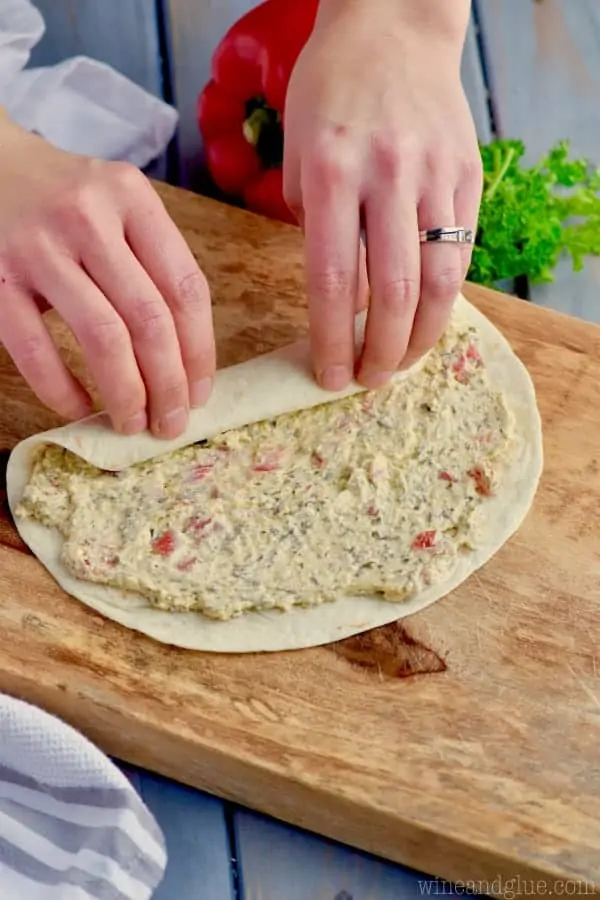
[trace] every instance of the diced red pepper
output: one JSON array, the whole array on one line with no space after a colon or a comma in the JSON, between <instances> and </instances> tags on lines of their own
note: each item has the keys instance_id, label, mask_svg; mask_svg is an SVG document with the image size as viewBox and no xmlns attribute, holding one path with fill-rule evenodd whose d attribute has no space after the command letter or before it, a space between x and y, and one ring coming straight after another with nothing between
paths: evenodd
<instances>
[{"instance_id":1,"label":"diced red pepper","mask_svg":"<svg viewBox=\"0 0 600 900\"><path fill-rule=\"evenodd\" d=\"M436 530L430 530L419 533L412 542L412 550L423 550L430 549L434 547L437 534Z\"/></svg>"},{"instance_id":2,"label":"diced red pepper","mask_svg":"<svg viewBox=\"0 0 600 900\"><path fill-rule=\"evenodd\" d=\"M193 534L196 537L201 537L206 528L212 523L212 518L203 518L199 516L194 516L187 521L184 532Z\"/></svg>"},{"instance_id":3,"label":"diced red pepper","mask_svg":"<svg viewBox=\"0 0 600 900\"><path fill-rule=\"evenodd\" d=\"M469 380L469 376L466 370L466 356L461 353L457 360L453 363L452 368L455 378L460 383L467 384Z\"/></svg>"},{"instance_id":4,"label":"diced red pepper","mask_svg":"<svg viewBox=\"0 0 600 900\"><path fill-rule=\"evenodd\" d=\"M281 466L282 450L271 450L263 453L259 458L257 462L252 465L252 471L257 472L272 472L278 470Z\"/></svg>"},{"instance_id":5,"label":"diced red pepper","mask_svg":"<svg viewBox=\"0 0 600 900\"><path fill-rule=\"evenodd\" d=\"M449 472L445 470L441 470L438 476L440 478L438 479L454 483L457 479Z\"/></svg>"},{"instance_id":6,"label":"diced red pepper","mask_svg":"<svg viewBox=\"0 0 600 900\"><path fill-rule=\"evenodd\" d=\"M483 361L478 349L475 345L469 343L466 353L466 357L470 360L474 361L481 364Z\"/></svg>"},{"instance_id":7,"label":"diced red pepper","mask_svg":"<svg viewBox=\"0 0 600 900\"><path fill-rule=\"evenodd\" d=\"M191 570L198 559L196 557L192 557L181 561L177 565L177 569L183 572Z\"/></svg>"},{"instance_id":8,"label":"diced red pepper","mask_svg":"<svg viewBox=\"0 0 600 900\"><path fill-rule=\"evenodd\" d=\"M200 481L207 477L214 469L214 464L210 463L204 464L198 464L193 467L191 475L191 481L196 482Z\"/></svg>"},{"instance_id":9,"label":"diced red pepper","mask_svg":"<svg viewBox=\"0 0 600 900\"><path fill-rule=\"evenodd\" d=\"M157 537L152 542L152 551L158 555L167 556L173 552L175 548L175 535L171 530L167 530Z\"/></svg>"},{"instance_id":10,"label":"diced red pepper","mask_svg":"<svg viewBox=\"0 0 600 900\"><path fill-rule=\"evenodd\" d=\"M486 474L481 466L476 466L467 471L467 475L474 480L476 492L480 495L488 497L492 495L491 487L491 483L489 478Z\"/></svg>"},{"instance_id":11,"label":"diced red pepper","mask_svg":"<svg viewBox=\"0 0 600 900\"><path fill-rule=\"evenodd\" d=\"M463 372L466 364L466 358L464 354L460 354L456 361L452 364L452 370L455 374L459 374Z\"/></svg>"},{"instance_id":12,"label":"diced red pepper","mask_svg":"<svg viewBox=\"0 0 600 900\"><path fill-rule=\"evenodd\" d=\"M326 467L327 463L323 456L315 450L312 455L311 460L314 466L319 469L322 469Z\"/></svg>"},{"instance_id":13,"label":"diced red pepper","mask_svg":"<svg viewBox=\"0 0 600 900\"><path fill-rule=\"evenodd\" d=\"M373 518L376 518L379 514L379 513L376 507L372 504L367 507L367 515Z\"/></svg>"}]
</instances>

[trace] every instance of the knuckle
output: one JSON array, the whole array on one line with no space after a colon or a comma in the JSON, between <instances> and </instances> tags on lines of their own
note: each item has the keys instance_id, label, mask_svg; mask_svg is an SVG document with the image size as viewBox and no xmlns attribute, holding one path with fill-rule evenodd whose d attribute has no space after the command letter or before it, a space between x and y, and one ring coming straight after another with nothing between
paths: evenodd
<instances>
[{"instance_id":1,"label":"knuckle","mask_svg":"<svg viewBox=\"0 0 600 900\"><path fill-rule=\"evenodd\" d=\"M462 284L462 280L460 270L454 266L440 269L428 274L423 274L423 291L434 301L445 301L449 299L453 299L460 291Z\"/></svg>"},{"instance_id":2,"label":"knuckle","mask_svg":"<svg viewBox=\"0 0 600 900\"><path fill-rule=\"evenodd\" d=\"M462 157L459 161L459 176L462 181L467 183L471 183L479 185L483 183L483 162L480 154L469 154L468 156Z\"/></svg>"},{"instance_id":3,"label":"knuckle","mask_svg":"<svg viewBox=\"0 0 600 900\"><path fill-rule=\"evenodd\" d=\"M209 297L209 290L208 283L204 275L199 268L195 270L187 273L177 279L173 299L174 312L184 315L189 315L199 310L201 306Z\"/></svg>"},{"instance_id":4,"label":"knuckle","mask_svg":"<svg viewBox=\"0 0 600 900\"><path fill-rule=\"evenodd\" d=\"M87 179L82 179L64 191L60 197L55 202L50 214L51 222L59 231L77 234L81 240L85 240L86 236L96 233L96 226L98 206L98 191L93 182Z\"/></svg>"},{"instance_id":5,"label":"knuckle","mask_svg":"<svg viewBox=\"0 0 600 900\"><path fill-rule=\"evenodd\" d=\"M416 279L407 277L392 280L385 282L375 294L375 298L384 313L394 316L399 316L404 314L408 308L413 307L416 303L418 298L420 287Z\"/></svg>"},{"instance_id":6,"label":"knuckle","mask_svg":"<svg viewBox=\"0 0 600 900\"><path fill-rule=\"evenodd\" d=\"M127 321L131 337L134 343L159 343L169 332L170 318L166 305L161 301L147 301L136 303Z\"/></svg>"},{"instance_id":7,"label":"knuckle","mask_svg":"<svg viewBox=\"0 0 600 900\"><path fill-rule=\"evenodd\" d=\"M354 293L353 289L355 285L354 281L349 274L338 270L325 270L317 272L311 274L309 281L309 292L315 300L332 304L346 304Z\"/></svg>"},{"instance_id":8,"label":"knuckle","mask_svg":"<svg viewBox=\"0 0 600 900\"><path fill-rule=\"evenodd\" d=\"M91 318L82 323L79 327L74 329L78 339L89 355L94 358L115 358L121 356L129 349L130 341L127 329L123 321L117 315L109 318Z\"/></svg>"},{"instance_id":9,"label":"knuckle","mask_svg":"<svg viewBox=\"0 0 600 900\"><path fill-rule=\"evenodd\" d=\"M120 162L111 162L109 170L112 182L117 190L121 192L134 192L146 189L149 183L146 177L139 168L130 163L118 161Z\"/></svg>"},{"instance_id":10,"label":"knuckle","mask_svg":"<svg viewBox=\"0 0 600 900\"><path fill-rule=\"evenodd\" d=\"M15 276L19 272L23 273L30 270L36 259L40 258L44 260L50 258L55 259L57 248L47 229L38 224L29 228L18 228L11 234L3 255L4 262L9 272L13 272Z\"/></svg>"},{"instance_id":11,"label":"knuckle","mask_svg":"<svg viewBox=\"0 0 600 900\"><path fill-rule=\"evenodd\" d=\"M391 136L375 135L372 140L372 160L376 171L386 179L396 181L411 167L415 153L409 142L402 143Z\"/></svg>"},{"instance_id":12,"label":"knuckle","mask_svg":"<svg viewBox=\"0 0 600 900\"><path fill-rule=\"evenodd\" d=\"M355 180L356 170L356 164L347 152L335 152L333 148L326 147L317 151L312 158L309 165L310 173L310 178L315 180L319 184L331 189L335 189L346 185Z\"/></svg>"},{"instance_id":13,"label":"knuckle","mask_svg":"<svg viewBox=\"0 0 600 900\"><path fill-rule=\"evenodd\" d=\"M46 347L43 340L39 337L31 335L22 335L15 343L13 354L15 361L27 374L28 378L33 379L43 375L45 368Z\"/></svg>"}]
</instances>

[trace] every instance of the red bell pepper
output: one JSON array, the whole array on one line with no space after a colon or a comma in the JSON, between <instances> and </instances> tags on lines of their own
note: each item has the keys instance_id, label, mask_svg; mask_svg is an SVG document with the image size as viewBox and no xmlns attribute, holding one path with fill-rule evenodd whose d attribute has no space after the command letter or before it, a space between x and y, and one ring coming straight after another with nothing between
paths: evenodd
<instances>
[{"instance_id":1,"label":"red bell pepper","mask_svg":"<svg viewBox=\"0 0 600 900\"><path fill-rule=\"evenodd\" d=\"M294 65L314 26L319 0L266 0L246 14L231 27L217 47L212 58L212 77L198 98L197 109L198 121L203 140L207 168L214 183L226 194L242 200L247 208L263 215L296 224L296 220L284 201L282 188L283 116L287 87Z\"/></svg>"}]
</instances>

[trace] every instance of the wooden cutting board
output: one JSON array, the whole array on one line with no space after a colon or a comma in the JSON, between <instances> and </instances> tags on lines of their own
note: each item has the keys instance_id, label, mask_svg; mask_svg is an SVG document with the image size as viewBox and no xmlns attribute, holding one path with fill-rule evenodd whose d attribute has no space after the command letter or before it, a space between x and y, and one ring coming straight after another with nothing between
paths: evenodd
<instances>
[{"instance_id":1,"label":"wooden cutting board","mask_svg":"<svg viewBox=\"0 0 600 900\"><path fill-rule=\"evenodd\" d=\"M562 879L562 893L600 891L600 392L600 329L473 286L466 295L504 331L534 377L545 430L545 471L535 505L520 531L485 568L439 604L403 622L324 648L283 654L228 657L167 648L103 619L63 593L18 540L5 507L0 524L0 689L41 705L77 726L107 753L445 879L486 881L486 891L514 897L533 893L528 879ZM162 185L160 191L212 284L221 365L237 362L294 339L305 330L301 238L297 231ZM39 406L4 355L0 360L0 446L6 451L27 435L59 424L53 415ZM56 331L75 368L78 359L61 328Z\"/></svg>"}]
</instances>

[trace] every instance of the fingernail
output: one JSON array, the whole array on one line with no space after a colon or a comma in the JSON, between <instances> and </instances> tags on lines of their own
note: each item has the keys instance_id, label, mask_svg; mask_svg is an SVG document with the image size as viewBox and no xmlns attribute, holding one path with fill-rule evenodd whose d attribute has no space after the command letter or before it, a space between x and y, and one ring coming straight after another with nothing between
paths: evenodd
<instances>
[{"instance_id":1,"label":"fingernail","mask_svg":"<svg viewBox=\"0 0 600 900\"><path fill-rule=\"evenodd\" d=\"M352 377L350 370L346 367L341 365L335 365L327 368L321 373L320 384L325 390L336 391L340 390L347 386Z\"/></svg>"},{"instance_id":2,"label":"fingernail","mask_svg":"<svg viewBox=\"0 0 600 900\"><path fill-rule=\"evenodd\" d=\"M384 386L392 379L396 372L374 370L372 369L365 369L360 372L358 378L359 382L364 386L368 388L375 389Z\"/></svg>"},{"instance_id":3,"label":"fingernail","mask_svg":"<svg viewBox=\"0 0 600 900\"><path fill-rule=\"evenodd\" d=\"M163 416L158 423L157 432L161 437L172 438L179 436L186 428L188 421L188 411L182 406L170 411Z\"/></svg>"},{"instance_id":4,"label":"fingernail","mask_svg":"<svg viewBox=\"0 0 600 900\"><path fill-rule=\"evenodd\" d=\"M145 412L139 412L128 419L121 425L121 431L123 434L130 435L139 433L143 431L147 428L147 417Z\"/></svg>"},{"instance_id":5,"label":"fingernail","mask_svg":"<svg viewBox=\"0 0 600 900\"><path fill-rule=\"evenodd\" d=\"M212 379L206 378L198 381L191 385L190 390L190 400L192 407L201 407L205 405L211 395L213 382Z\"/></svg>"}]
</instances>

